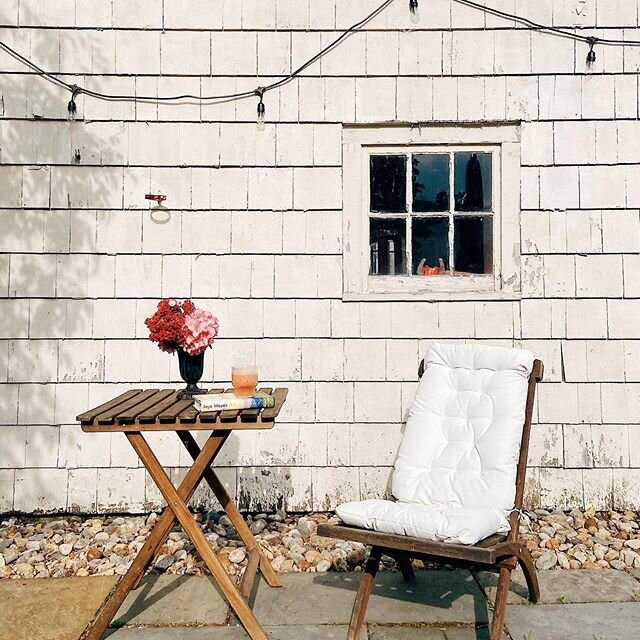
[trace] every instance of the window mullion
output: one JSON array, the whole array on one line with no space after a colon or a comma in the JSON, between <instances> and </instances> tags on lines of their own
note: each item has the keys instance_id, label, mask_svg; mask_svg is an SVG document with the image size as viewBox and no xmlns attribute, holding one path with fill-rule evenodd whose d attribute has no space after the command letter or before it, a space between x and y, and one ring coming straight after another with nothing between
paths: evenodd
<instances>
[{"instance_id":1,"label":"window mullion","mask_svg":"<svg viewBox=\"0 0 640 640\"><path fill-rule=\"evenodd\" d=\"M410 277L412 274L413 263L412 258L412 217L413 213L412 186L413 174L412 159L412 155L410 152L407 157L407 162L406 195L406 205L407 215L405 216L406 224L406 245L405 249L406 261L406 271Z\"/></svg>"},{"instance_id":2,"label":"window mullion","mask_svg":"<svg viewBox=\"0 0 640 640\"><path fill-rule=\"evenodd\" d=\"M454 153L452 150L449 154L449 235L448 233L449 241L449 270L452 275L454 272L454 221L453 212L455 208L454 177Z\"/></svg>"}]
</instances>

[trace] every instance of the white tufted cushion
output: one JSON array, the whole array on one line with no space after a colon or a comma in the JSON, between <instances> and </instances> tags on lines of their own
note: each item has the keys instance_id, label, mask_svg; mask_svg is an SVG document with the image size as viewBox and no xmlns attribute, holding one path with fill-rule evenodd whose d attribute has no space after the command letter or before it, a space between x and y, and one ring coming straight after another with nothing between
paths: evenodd
<instances>
[{"instance_id":1,"label":"white tufted cushion","mask_svg":"<svg viewBox=\"0 0 640 640\"><path fill-rule=\"evenodd\" d=\"M509 531L509 524L504 515L496 509L478 508L443 508L397 502L386 500L368 500L343 504L336 508L336 513L346 524L398 535L404 535L431 540L465 544L473 544L497 532L504 533Z\"/></svg>"},{"instance_id":2,"label":"white tufted cushion","mask_svg":"<svg viewBox=\"0 0 640 640\"><path fill-rule=\"evenodd\" d=\"M535 357L530 351L483 346L435 344L429 350L425 359L426 366L412 405L393 474L392 491L398 501L443 507L486 507L508 511L514 506L516 470L521 441L529 378Z\"/></svg>"},{"instance_id":3,"label":"white tufted cushion","mask_svg":"<svg viewBox=\"0 0 640 640\"><path fill-rule=\"evenodd\" d=\"M374 500L343 504L335 512L348 524L390 533L402 534L435 540L472 544L492 534L510 531L506 516L514 505L516 472L524 420L529 377L535 356L529 351L482 346L435 344L429 350L425 359L426 366L412 405L393 474L392 491L398 502Z\"/></svg>"}]
</instances>

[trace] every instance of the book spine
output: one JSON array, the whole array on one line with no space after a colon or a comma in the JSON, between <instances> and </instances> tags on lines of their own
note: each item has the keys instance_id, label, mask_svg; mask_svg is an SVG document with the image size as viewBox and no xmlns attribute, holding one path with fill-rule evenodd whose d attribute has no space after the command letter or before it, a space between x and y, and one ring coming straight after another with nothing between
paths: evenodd
<instances>
[{"instance_id":1,"label":"book spine","mask_svg":"<svg viewBox=\"0 0 640 640\"><path fill-rule=\"evenodd\" d=\"M235 399L207 401L208 400L200 401L196 400L195 406L200 412L232 410L255 409L260 409L267 408L270 404L261 398L249 398L245 399L237 398L233 398Z\"/></svg>"}]
</instances>

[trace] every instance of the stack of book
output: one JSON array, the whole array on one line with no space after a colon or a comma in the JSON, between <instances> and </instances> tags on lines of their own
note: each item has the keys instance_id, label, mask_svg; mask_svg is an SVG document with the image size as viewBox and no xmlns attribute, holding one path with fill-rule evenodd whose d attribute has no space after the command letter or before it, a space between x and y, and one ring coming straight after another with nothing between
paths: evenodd
<instances>
[{"instance_id":1,"label":"stack of book","mask_svg":"<svg viewBox=\"0 0 640 640\"><path fill-rule=\"evenodd\" d=\"M194 405L197 410L201 412L253 409L261 409L274 407L275 401L273 396L262 392L257 392L255 395L247 397L239 397L232 393L218 394L204 394L194 396Z\"/></svg>"}]
</instances>

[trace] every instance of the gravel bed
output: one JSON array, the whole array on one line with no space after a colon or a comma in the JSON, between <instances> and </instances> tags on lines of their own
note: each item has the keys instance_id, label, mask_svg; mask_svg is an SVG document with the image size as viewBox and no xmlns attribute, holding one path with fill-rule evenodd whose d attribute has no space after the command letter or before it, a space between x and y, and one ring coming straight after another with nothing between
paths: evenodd
<instances>
[{"instance_id":1,"label":"gravel bed","mask_svg":"<svg viewBox=\"0 0 640 640\"><path fill-rule=\"evenodd\" d=\"M10 517L0 521L0 578L37 578L100 575L124 575L159 516L153 513L147 516L59 517ZM640 568L640 526L637 512L549 511L537 509L522 519L520 530L539 570L612 568L618 570ZM366 546L322 537L316 533L318 523L336 519L331 514L317 513L298 516L278 513L247 516L247 522L276 571L280 573L342 571L361 571L366 557ZM249 556L226 515L211 513L193 514L229 575L241 575ZM150 572L173 574L206 575L208 571L195 552L193 546L180 528L171 532ZM383 556L382 569L396 571L394 560ZM423 568L421 561L413 561L416 568Z\"/></svg>"}]
</instances>

